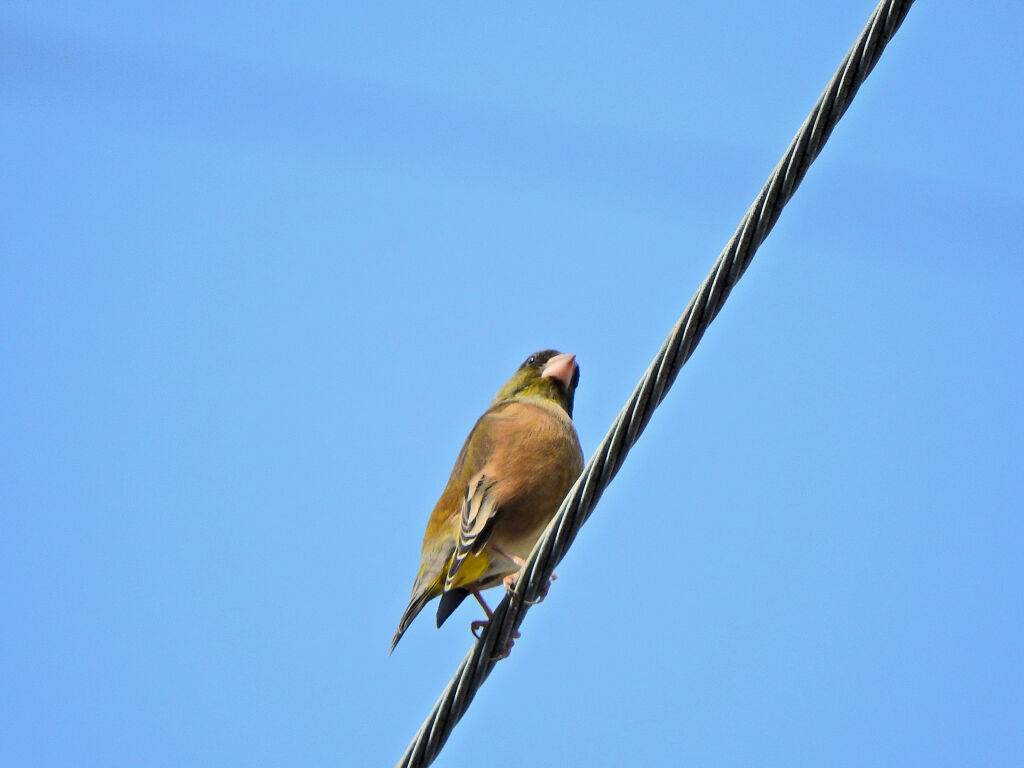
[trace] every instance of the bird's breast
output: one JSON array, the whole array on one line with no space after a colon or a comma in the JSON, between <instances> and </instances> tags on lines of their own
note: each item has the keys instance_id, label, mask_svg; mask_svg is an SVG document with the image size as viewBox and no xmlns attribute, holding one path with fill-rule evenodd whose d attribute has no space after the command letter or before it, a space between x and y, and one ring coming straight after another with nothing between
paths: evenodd
<instances>
[{"instance_id":1,"label":"bird's breast","mask_svg":"<svg viewBox=\"0 0 1024 768\"><path fill-rule=\"evenodd\" d=\"M496 506L499 510L491 540L503 549L519 556L525 556L554 514L565 495L582 470L583 460L577 436L571 421L560 409L551 409L527 403L519 403L509 407L497 426L499 437L485 473L495 479Z\"/></svg>"}]
</instances>

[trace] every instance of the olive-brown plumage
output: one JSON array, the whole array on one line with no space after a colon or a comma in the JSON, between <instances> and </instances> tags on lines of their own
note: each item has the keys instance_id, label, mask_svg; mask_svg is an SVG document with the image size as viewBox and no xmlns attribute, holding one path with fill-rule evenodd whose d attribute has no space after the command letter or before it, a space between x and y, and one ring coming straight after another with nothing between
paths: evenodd
<instances>
[{"instance_id":1,"label":"olive-brown plumage","mask_svg":"<svg viewBox=\"0 0 1024 768\"><path fill-rule=\"evenodd\" d=\"M391 644L392 651L414 618L433 597L441 596L437 614L438 627L467 596L474 593L488 611L478 591L498 584L509 575L515 574L583 468L583 457L571 417L579 370L574 355L547 350L531 355L498 392L487 411L478 420L463 445L446 486L430 515L423 541L420 566L408 604Z\"/></svg>"}]
</instances>

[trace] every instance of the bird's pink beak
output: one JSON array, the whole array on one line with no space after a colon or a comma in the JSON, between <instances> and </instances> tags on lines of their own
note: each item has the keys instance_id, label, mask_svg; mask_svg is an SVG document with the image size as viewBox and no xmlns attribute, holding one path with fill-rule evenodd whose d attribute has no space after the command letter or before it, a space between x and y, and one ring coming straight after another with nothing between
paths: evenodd
<instances>
[{"instance_id":1,"label":"bird's pink beak","mask_svg":"<svg viewBox=\"0 0 1024 768\"><path fill-rule=\"evenodd\" d=\"M541 376L546 377L554 378L558 380L568 389L571 385L572 380L576 369L575 355L570 353L563 353L551 358L543 369Z\"/></svg>"}]
</instances>

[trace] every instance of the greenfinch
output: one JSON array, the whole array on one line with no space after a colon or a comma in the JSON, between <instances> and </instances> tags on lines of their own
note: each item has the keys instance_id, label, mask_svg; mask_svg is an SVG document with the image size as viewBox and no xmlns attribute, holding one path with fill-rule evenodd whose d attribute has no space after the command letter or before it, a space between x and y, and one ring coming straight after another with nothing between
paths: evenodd
<instances>
[{"instance_id":1,"label":"greenfinch","mask_svg":"<svg viewBox=\"0 0 1024 768\"><path fill-rule=\"evenodd\" d=\"M496 395L487 411L478 419L462 447L447 484L429 518L423 540L420 565L408 604L391 643L390 654L412 621L432 598L441 596L436 615L439 628L464 599L472 593L490 619L491 612L479 591L503 583L510 589L520 567L583 468L583 456L571 415L580 372L574 355L546 349L529 356ZM487 622L478 620L471 625L474 633Z\"/></svg>"}]
</instances>

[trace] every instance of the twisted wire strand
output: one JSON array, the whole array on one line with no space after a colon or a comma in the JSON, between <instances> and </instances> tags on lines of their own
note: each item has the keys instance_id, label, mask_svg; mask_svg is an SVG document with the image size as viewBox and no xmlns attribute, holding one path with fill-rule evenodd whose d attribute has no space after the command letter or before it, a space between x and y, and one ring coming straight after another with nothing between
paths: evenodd
<instances>
[{"instance_id":1,"label":"twisted wire strand","mask_svg":"<svg viewBox=\"0 0 1024 768\"><path fill-rule=\"evenodd\" d=\"M882 0L875 10L727 244L684 311L533 550L519 574L515 590L501 601L483 634L467 655L398 763L396 768L424 768L432 763L496 662L497 649L505 647L521 624L530 605L537 598L601 496L691 354L773 226L859 89L905 18L914 0Z\"/></svg>"}]
</instances>

